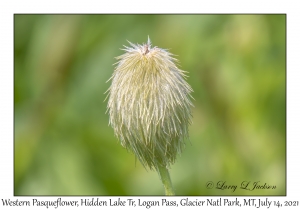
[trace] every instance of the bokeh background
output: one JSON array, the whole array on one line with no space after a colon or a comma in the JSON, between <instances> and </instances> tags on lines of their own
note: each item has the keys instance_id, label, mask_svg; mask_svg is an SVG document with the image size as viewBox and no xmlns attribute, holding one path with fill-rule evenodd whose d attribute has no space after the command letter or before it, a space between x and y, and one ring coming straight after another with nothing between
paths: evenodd
<instances>
[{"instance_id":1,"label":"bokeh background","mask_svg":"<svg viewBox=\"0 0 300 210\"><path fill-rule=\"evenodd\" d=\"M108 123L108 116L106 110L105 92L110 85L109 79L114 69L115 57L124 52L119 49L128 44L126 40L136 43L145 43L149 34L153 45L170 50L180 61L180 68L188 72L188 82L194 90L193 123L190 127L190 138L183 152L172 167L170 173L177 195L286 195L286 15L20 15L14 15L14 195L164 195L164 190L156 171L146 171L131 153L122 148ZM207 189L206 185L208 181L213 181L216 187L218 181L226 181L226 185L239 185L244 181L265 183L276 187L276 189L244 190L238 188L235 192L231 190Z\"/></svg>"}]
</instances>

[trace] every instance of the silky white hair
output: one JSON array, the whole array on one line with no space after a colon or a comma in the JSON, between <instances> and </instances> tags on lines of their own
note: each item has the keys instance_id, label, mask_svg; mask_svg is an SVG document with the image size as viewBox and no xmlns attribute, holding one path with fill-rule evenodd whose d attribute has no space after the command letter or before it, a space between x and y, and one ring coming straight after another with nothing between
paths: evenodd
<instances>
[{"instance_id":1,"label":"silky white hair","mask_svg":"<svg viewBox=\"0 0 300 210\"><path fill-rule=\"evenodd\" d=\"M184 145L184 139L188 139L188 127L191 122L191 94L192 89L185 80L185 71L178 69L174 62L178 61L168 51L157 47L152 47L148 36L148 42L142 45L130 43L131 47L124 46L124 54L115 58L118 60L117 65L111 78L112 82L108 92L108 108L110 119L109 123L113 127L114 131L122 146L133 152L140 161L142 165L151 169L156 168L158 164L167 167L174 163L177 154L180 154Z\"/></svg>"}]
</instances>

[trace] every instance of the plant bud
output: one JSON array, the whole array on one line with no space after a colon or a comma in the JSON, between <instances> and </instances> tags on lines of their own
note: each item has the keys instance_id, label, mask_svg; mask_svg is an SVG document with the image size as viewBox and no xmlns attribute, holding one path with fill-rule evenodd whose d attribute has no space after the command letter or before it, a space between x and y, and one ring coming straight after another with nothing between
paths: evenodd
<instances>
[{"instance_id":1,"label":"plant bud","mask_svg":"<svg viewBox=\"0 0 300 210\"><path fill-rule=\"evenodd\" d=\"M166 50L151 46L150 38L148 42L142 45L130 43L131 47L125 47L123 55L117 57L117 65L111 78L112 83L109 89L109 95L108 108L110 119L109 123L113 127L115 134L120 141L122 146L134 153L143 165L151 169L155 168L159 165L167 167L174 163L177 154L180 154L184 146L184 139L188 138L188 127L191 122L191 111L190 107L192 106L190 92L193 90L185 80L185 71L178 69L174 62L178 61Z\"/></svg>"}]
</instances>

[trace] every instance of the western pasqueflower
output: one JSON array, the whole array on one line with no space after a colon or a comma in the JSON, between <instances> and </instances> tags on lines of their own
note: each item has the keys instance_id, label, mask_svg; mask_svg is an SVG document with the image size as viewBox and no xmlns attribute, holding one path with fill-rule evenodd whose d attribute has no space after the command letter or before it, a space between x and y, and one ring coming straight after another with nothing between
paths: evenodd
<instances>
[{"instance_id":1,"label":"western pasqueflower","mask_svg":"<svg viewBox=\"0 0 300 210\"><path fill-rule=\"evenodd\" d=\"M143 165L151 169L161 167L169 168L170 164L174 163L177 154L181 153L184 145L184 139L188 138L188 127L191 122L191 98L190 94L192 89L185 80L185 71L178 69L175 64L177 60L167 50L152 46L149 37L148 42L142 45L130 43L131 47L124 46L125 53L117 58L117 65L111 78L112 82L109 91L108 109L110 118L110 124L113 128L116 135L120 141L122 146L134 153Z\"/></svg>"}]
</instances>

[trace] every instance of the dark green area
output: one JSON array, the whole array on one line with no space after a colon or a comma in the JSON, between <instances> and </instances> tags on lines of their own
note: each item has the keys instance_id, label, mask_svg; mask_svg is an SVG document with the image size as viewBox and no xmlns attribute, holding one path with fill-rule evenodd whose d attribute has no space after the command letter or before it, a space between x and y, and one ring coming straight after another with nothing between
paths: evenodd
<instances>
[{"instance_id":1,"label":"dark green area","mask_svg":"<svg viewBox=\"0 0 300 210\"><path fill-rule=\"evenodd\" d=\"M193 123L190 127L190 141L187 141L186 148L171 169L170 174L177 195L285 195L286 189L286 32L286 15L14 15L14 120L15 134L14 150L14 195L164 195L164 190L156 172L145 170L132 154L123 149L114 135L112 128L108 126L108 116L106 110L105 92L110 85L109 79L114 69L115 57L124 52L119 49L128 44L126 40L135 43L145 43L149 34L153 45L170 50L180 60L180 68L188 72L188 82L194 90ZM215 189L218 181L226 181L225 185L235 185L240 186L243 181L257 182L277 186L272 190L263 189L249 190L236 189L236 191ZM212 181L215 185L213 189L206 189L207 181Z\"/></svg>"}]
</instances>

